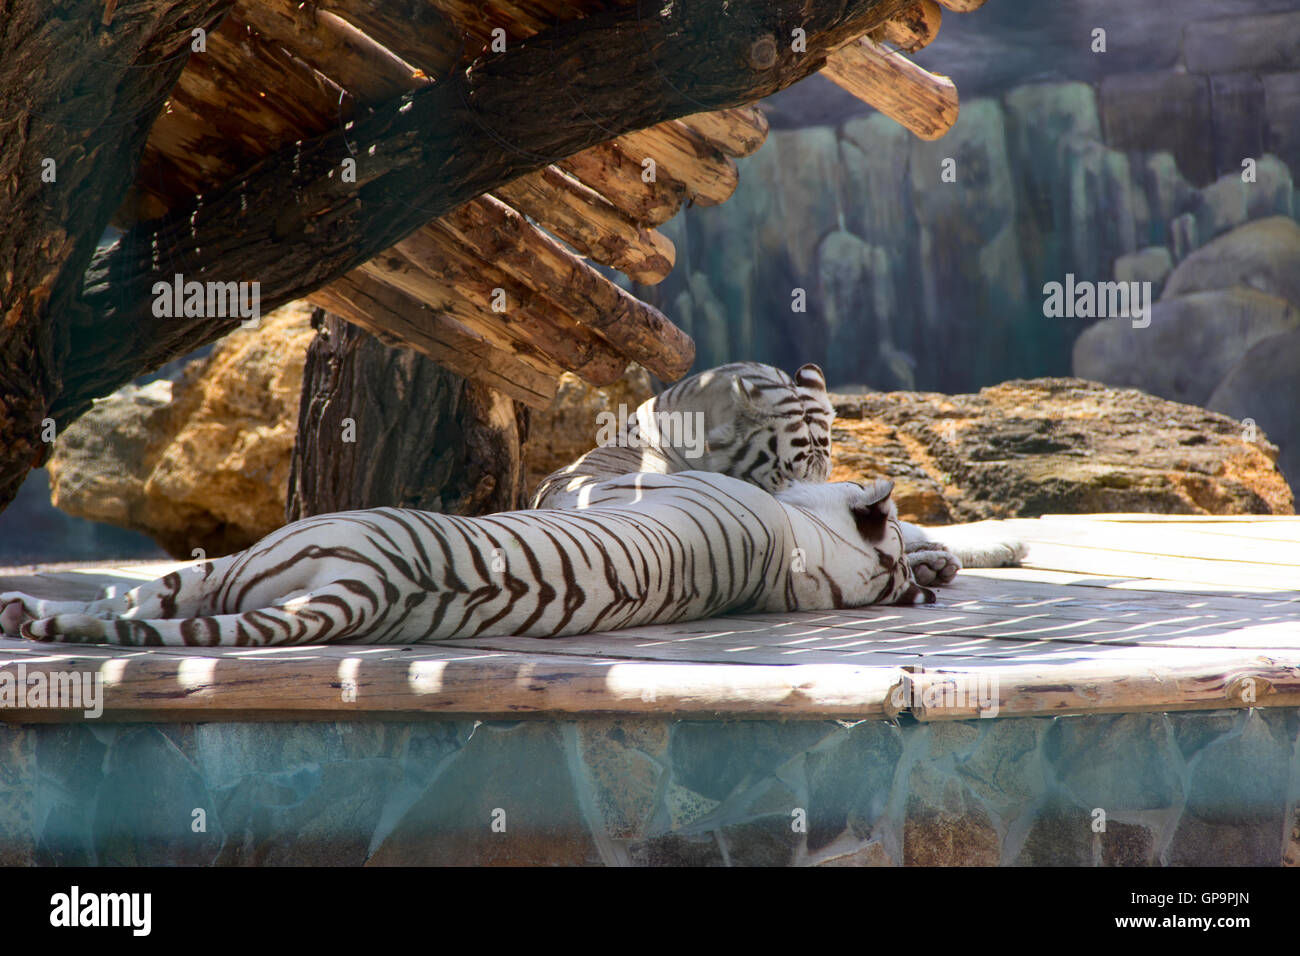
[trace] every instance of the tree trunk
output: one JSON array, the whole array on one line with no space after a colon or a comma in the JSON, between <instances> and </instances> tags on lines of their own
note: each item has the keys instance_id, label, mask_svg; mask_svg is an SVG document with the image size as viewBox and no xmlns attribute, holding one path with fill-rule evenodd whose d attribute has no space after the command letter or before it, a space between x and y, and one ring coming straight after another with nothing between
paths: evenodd
<instances>
[{"instance_id":1,"label":"tree trunk","mask_svg":"<svg viewBox=\"0 0 1300 956\"><path fill-rule=\"evenodd\" d=\"M318 514L391 505L467 516L522 508L525 492L521 448L527 425L527 409L489 387L464 379L411 349L388 346L364 330L320 309L312 319L319 332L307 355L286 508L288 521Z\"/></svg>"},{"instance_id":2,"label":"tree trunk","mask_svg":"<svg viewBox=\"0 0 1300 956\"><path fill-rule=\"evenodd\" d=\"M230 0L75 0L54 5L45 0L0 0L0 207L0 397L0 509L9 504L30 468L44 463L53 446L44 422L61 387L69 340L91 315L77 303L83 274L112 215L129 189L151 125L189 57L192 28L212 28L229 6Z\"/></svg>"}]
</instances>

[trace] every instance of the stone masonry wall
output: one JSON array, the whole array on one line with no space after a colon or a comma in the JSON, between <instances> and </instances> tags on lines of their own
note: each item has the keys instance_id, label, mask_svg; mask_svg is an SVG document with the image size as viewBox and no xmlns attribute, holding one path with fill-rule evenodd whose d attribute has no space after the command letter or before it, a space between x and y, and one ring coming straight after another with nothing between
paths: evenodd
<instances>
[{"instance_id":1,"label":"stone masonry wall","mask_svg":"<svg viewBox=\"0 0 1300 956\"><path fill-rule=\"evenodd\" d=\"M882 721L678 721L662 719L154 724L150 725L0 725L0 865L232 864L909 865L1300 865L1300 711L1279 709L998 719L899 725Z\"/></svg>"}]
</instances>

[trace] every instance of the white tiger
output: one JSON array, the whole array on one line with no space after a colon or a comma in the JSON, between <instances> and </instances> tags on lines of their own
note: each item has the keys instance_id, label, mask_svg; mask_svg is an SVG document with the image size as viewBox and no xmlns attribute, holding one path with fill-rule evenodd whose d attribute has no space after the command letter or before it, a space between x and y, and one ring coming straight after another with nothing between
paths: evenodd
<instances>
[{"instance_id":1,"label":"white tiger","mask_svg":"<svg viewBox=\"0 0 1300 956\"><path fill-rule=\"evenodd\" d=\"M530 502L533 508L570 509L586 507L585 488L628 472L678 473L687 469L716 472L747 481L776 493L798 482L826 482L830 475L831 428L835 415L822 370L815 364L802 365L792 377L776 367L756 362L737 362L692 375L642 404L610 441L541 480ZM948 584L962 567L997 567L1017 564L1026 551L1023 543L993 535L984 527L951 526L937 533L950 540L943 544L921 526L901 521L908 561L920 585ZM672 430L663 428L663 423L681 420L696 415L702 427ZM687 433L703 433L703 448L687 446L680 438Z\"/></svg>"},{"instance_id":2,"label":"white tiger","mask_svg":"<svg viewBox=\"0 0 1300 956\"><path fill-rule=\"evenodd\" d=\"M673 475L633 474L589 486L582 511L520 511L475 518L388 508L311 517L283 527L244 552L177 571L121 595L91 603L49 602L18 593L0 594L0 630L38 640L143 645L258 646L318 643L418 643L465 637L507 635L550 637L706 617L733 611L772 612L934 601L934 593L916 583L906 560L889 481L800 484L774 497L755 485L723 475L689 471Z\"/></svg>"},{"instance_id":3,"label":"white tiger","mask_svg":"<svg viewBox=\"0 0 1300 956\"><path fill-rule=\"evenodd\" d=\"M811 363L798 368L793 378L780 369L753 361L720 366L687 378L645 402L618 428L611 440L541 480L532 498L531 508L581 508L581 492L585 487L626 473L645 472L668 474L690 470L714 472L747 481L774 493L797 481L826 482L830 474L830 431L834 415L821 368ZM680 428L665 428L665 422L687 422ZM701 435L703 444L683 440Z\"/></svg>"}]
</instances>

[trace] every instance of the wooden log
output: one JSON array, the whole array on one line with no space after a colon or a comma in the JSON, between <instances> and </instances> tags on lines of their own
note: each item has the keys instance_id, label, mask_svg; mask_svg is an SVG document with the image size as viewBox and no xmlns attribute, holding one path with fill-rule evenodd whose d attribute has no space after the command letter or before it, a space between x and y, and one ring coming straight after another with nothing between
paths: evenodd
<instances>
[{"instance_id":1,"label":"wooden log","mask_svg":"<svg viewBox=\"0 0 1300 956\"><path fill-rule=\"evenodd\" d=\"M389 345L400 344L420 352L460 375L478 381L533 407L546 409L553 400L558 386L556 378L520 361L509 353L497 348L450 317L357 270L316 290L308 296L308 301L365 329Z\"/></svg>"},{"instance_id":2,"label":"wooden log","mask_svg":"<svg viewBox=\"0 0 1300 956\"><path fill-rule=\"evenodd\" d=\"M361 267L367 273L435 308L446 309L459 321L498 346L558 376L560 371L571 371L595 385L606 385L620 378L628 361L592 332L556 315L538 293L470 254L432 223ZM493 305L500 301L505 310L495 312Z\"/></svg>"},{"instance_id":3,"label":"wooden log","mask_svg":"<svg viewBox=\"0 0 1300 956\"><path fill-rule=\"evenodd\" d=\"M7 0L0 15L0 206L0 340L0 509L10 504L31 467L43 464L53 447L45 421L67 380L64 369L70 345L95 321L77 298L98 240L125 196L150 126L189 58L192 28L213 28L229 7L228 0L119 0L109 29L98 27L105 12L103 0L66 0L55 7L44 0Z\"/></svg>"},{"instance_id":4,"label":"wooden log","mask_svg":"<svg viewBox=\"0 0 1300 956\"><path fill-rule=\"evenodd\" d=\"M521 433L526 427L528 413L504 393L457 374L410 348L391 348L366 331L329 312L312 317L319 331L307 350L284 516L290 522L315 515L391 506L469 516L515 510L526 506ZM355 441L340 441L350 428Z\"/></svg>"},{"instance_id":5,"label":"wooden log","mask_svg":"<svg viewBox=\"0 0 1300 956\"><path fill-rule=\"evenodd\" d=\"M908 674L895 699L918 719L924 722L979 717L982 711L1001 717L1144 712L1300 705L1300 666L1251 655L1250 659L1234 662L1134 666L1132 661L1109 664L1103 661L1085 661L1048 667L1024 666L989 668L981 680L979 672L950 670Z\"/></svg>"},{"instance_id":6,"label":"wooden log","mask_svg":"<svg viewBox=\"0 0 1300 956\"><path fill-rule=\"evenodd\" d=\"M662 314L606 278L527 221L520 213L488 195L470 202L437 222L479 257L522 282L533 283L572 318L595 329L622 353L665 381L674 381L690 370L695 352L693 341Z\"/></svg>"},{"instance_id":7,"label":"wooden log","mask_svg":"<svg viewBox=\"0 0 1300 956\"><path fill-rule=\"evenodd\" d=\"M689 197L687 186L660 170L653 181L646 181L641 166L613 143L606 143L578 153L555 165L562 170L600 194L630 219L642 227L652 228L670 220Z\"/></svg>"},{"instance_id":8,"label":"wooden log","mask_svg":"<svg viewBox=\"0 0 1300 956\"><path fill-rule=\"evenodd\" d=\"M959 13L968 13L976 10L983 6L986 0L938 0L938 2L951 11Z\"/></svg>"},{"instance_id":9,"label":"wooden log","mask_svg":"<svg viewBox=\"0 0 1300 956\"><path fill-rule=\"evenodd\" d=\"M334 13L361 30L379 44L435 80L445 75L466 53L461 32L437 6L424 0L316 0L316 8Z\"/></svg>"},{"instance_id":10,"label":"wooden log","mask_svg":"<svg viewBox=\"0 0 1300 956\"><path fill-rule=\"evenodd\" d=\"M942 20L942 8L933 0L920 0L915 5L903 11L895 18L886 21L869 34L870 38L880 43L888 43L906 53L912 53L928 45L937 36Z\"/></svg>"},{"instance_id":11,"label":"wooden log","mask_svg":"<svg viewBox=\"0 0 1300 956\"><path fill-rule=\"evenodd\" d=\"M588 258L621 271L637 282L653 284L663 280L671 271L675 258L675 250L670 240L654 230L641 227L600 194L553 166L497 187L494 195L535 220Z\"/></svg>"},{"instance_id":12,"label":"wooden log","mask_svg":"<svg viewBox=\"0 0 1300 956\"><path fill-rule=\"evenodd\" d=\"M930 73L898 54L890 52L868 37L864 36L829 55L821 72L838 85L901 124L922 139L933 140L945 134L956 121L959 107L956 87L948 77Z\"/></svg>"},{"instance_id":13,"label":"wooden log","mask_svg":"<svg viewBox=\"0 0 1300 956\"><path fill-rule=\"evenodd\" d=\"M523 41L357 118L350 126L287 146L238 177L157 221L136 226L118 241L97 251L80 278L84 319L75 324L59 390L48 413L61 425L81 414L93 399L179 355L213 341L238 324L238 318L187 317L162 319L153 315L153 284L178 272L259 281L263 311L300 297L356 268L427 222L488 191L619 134L703 110L745 105L788 86L819 68L829 53L907 7L907 0L856 0L806 7L802 0L730 0L732 15L720 22L712 9L678 3L647 19L639 7L620 4ZM807 31L806 51L796 53L780 42L795 21ZM343 182L339 164L354 151L357 158L357 183ZM770 58L751 57L756 44L774 55Z\"/></svg>"},{"instance_id":14,"label":"wooden log","mask_svg":"<svg viewBox=\"0 0 1300 956\"><path fill-rule=\"evenodd\" d=\"M362 103L379 102L432 81L411 65L342 18L324 9L312 9L293 0L239 0L235 5L235 15L344 88Z\"/></svg>"},{"instance_id":15,"label":"wooden log","mask_svg":"<svg viewBox=\"0 0 1300 956\"><path fill-rule=\"evenodd\" d=\"M642 164L649 159L686 185L694 202L705 206L721 204L733 193L739 182L738 168L731 159L702 136L679 122L666 123L618 137L614 142L637 163Z\"/></svg>"},{"instance_id":16,"label":"wooden log","mask_svg":"<svg viewBox=\"0 0 1300 956\"><path fill-rule=\"evenodd\" d=\"M763 112L754 105L729 109L694 114L678 121L717 149L733 157L745 157L755 152L765 143L769 130L769 123Z\"/></svg>"}]
</instances>

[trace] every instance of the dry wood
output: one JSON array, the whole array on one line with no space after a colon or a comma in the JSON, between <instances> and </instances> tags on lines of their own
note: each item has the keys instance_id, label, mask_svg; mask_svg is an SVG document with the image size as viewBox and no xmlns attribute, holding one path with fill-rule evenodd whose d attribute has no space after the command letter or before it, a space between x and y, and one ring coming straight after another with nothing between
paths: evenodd
<instances>
[{"instance_id":1,"label":"dry wood","mask_svg":"<svg viewBox=\"0 0 1300 956\"><path fill-rule=\"evenodd\" d=\"M366 34L338 16L323 9L310 10L295 0L237 0L234 13L242 20L279 43L296 56L336 82L363 103L378 102L429 82L428 78L417 75L416 69Z\"/></svg>"},{"instance_id":2,"label":"dry wood","mask_svg":"<svg viewBox=\"0 0 1300 956\"><path fill-rule=\"evenodd\" d=\"M983 686L987 699L995 697L997 717L1163 711L1300 705L1300 653L1287 662L1245 657L1235 664L1201 662L1185 665L1172 661L1159 667L1091 661L1044 667L991 667L974 670L929 671L906 676L899 698L921 722L979 717L978 691Z\"/></svg>"},{"instance_id":3,"label":"dry wood","mask_svg":"<svg viewBox=\"0 0 1300 956\"><path fill-rule=\"evenodd\" d=\"M631 663L576 657L557 661L544 654L479 654L419 648L415 653L354 648L347 655L321 654L294 660L241 657L219 653L185 658L135 651L127 668L112 668L103 688L104 720L337 719L391 718L396 714L534 715L606 713L808 718L885 718L893 715L890 702L902 677L897 668L863 668L846 665L758 666ZM29 676L48 670L98 673L102 665L91 656L49 655L39 663L21 656ZM0 721L82 721L81 711L0 708ZM349 702L344 702L341 684L349 681Z\"/></svg>"},{"instance_id":4,"label":"dry wood","mask_svg":"<svg viewBox=\"0 0 1300 956\"><path fill-rule=\"evenodd\" d=\"M675 381L687 372L695 359L692 339L670 322L662 313L626 292L530 223L514 209L487 195L440 219L438 225L479 257L516 279L539 288L570 317L599 331L622 354L632 359L665 381Z\"/></svg>"},{"instance_id":5,"label":"dry wood","mask_svg":"<svg viewBox=\"0 0 1300 956\"><path fill-rule=\"evenodd\" d=\"M968 13L976 10L983 6L986 0L938 0L938 2L951 11L959 13Z\"/></svg>"},{"instance_id":6,"label":"dry wood","mask_svg":"<svg viewBox=\"0 0 1300 956\"><path fill-rule=\"evenodd\" d=\"M401 344L421 352L458 374L481 382L533 407L546 409L553 400L557 385L555 378L524 363L471 332L451 318L356 270L308 295L309 301L363 328L390 344Z\"/></svg>"},{"instance_id":7,"label":"dry wood","mask_svg":"<svg viewBox=\"0 0 1300 956\"><path fill-rule=\"evenodd\" d=\"M841 48L828 57L822 73L838 85L901 124L922 139L933 140L945 134L957 120L958 100L956 88L949 78L926 71L899 54L890 52L866 36Z\"/></svg>"},{"instance_id":8,"label":"dry wood","mask_svg":"<svg viewBox=\"0 0 1300 956\"><path fill-rule=\"evenodd\" d=\"M672 218L690 196L685 185L661 170L653 181L644 179L642 167L613 143L607 143L578 153L557 164L559 168L601 195L636 224L648 228L660 225Z\"/></svg>"},{"instance_id":9,"label":"dry wood","mask_svg":"<svg viewBox=\"0 0 1300 956\"><path fill-rule=\"evenodd\" d=\"M654 230L641 227L597 192L553 166L498 187L494 192L496 196L532 218L588 258L621 271L639 283L652 284L662 281L671 271L675 258L675 250L670 240Z\"/></svg>"},{"instance_id":10,"label":"dry wood","mask_svg":"<svg viewBox=\"0 0 1300 956\"><path fill-rule=\"evenodd\" d=\"M685 184L694 202L708 206L722 203L734 192L739 180L738 170L733 160L698 133L679 122L673 122L626 134L616 139L615 143L637 163L644 168L646 159L652 160L657 168L661 166L669 175Z\"/></svg>"},{"instance_id":11,"label":"dry wood","mask_svg":"<svg viewBox=\"0 0 1300 956\"><path fill-rule=\"evenodd\" d=\"M433 4L420 0L317 0L314 7L334 13L358 28L378 43L435 80L443 76L468 53L462 41L461 33L446 15Z\"/></svg>"},{"instance_id":12,"label":"dry wood","mask_svg":"<svg viewBox=\"0 0 1300 956\"><path fill-rule=\"evenodd\" d=\"M555 376L571 370L593 384L604 385L616 380L626 368L627 358L617 355L603 340L572 322L561 321L535 291L523 286L499 271L456 249L452 241L432 223L360 267L365 273L412 296L434 308L447 311L452 317L497 346ZM502 312L492 308L497 302L505 306Z\"/></svg>"},{"instance_id":13,"label":"dry wood","mask_svg":"<svg viewBox=\"0 0 1300 956\"><path fill-rule=\"evenodd\" d=\"M907 53L913 53L932 42L940 29L942 18L942 8L933 0L920 0L915 5L903 11L895 18L886 21L869 34L872 39L882 43L888 43Z\"/></svg>"},{"instance_id":14,"label":"dry wood","mask_svg":"<svg viewBox=\"0 0 1300 956\"><path fill-rule=\"evenodd\" d=\"M744 157L756 152L764 143L769 131L769 124L764 114L755 105L730 109L693 114L677 122L694 132L717 149L733 157Z\"/></svg>"},{"instance_id":15,"label":"dry wood","mask_svg":"<svg viewBox=\"0 0 1300 956\"><path fill-rule=\"evenodd\" d=\"M806 7L798 0L731 0L732 16L720 23L712 10L676 4L647 19L637 6L616 5L479 59L468 69L452 71L400 102L382 104L347 127L287 146L239 177L172 211L163 220L139 225L93 258L80 287L85 316L72 333L61 387L53 385L49 415L62 425L82 413L94 397L228 332L239 319L199 317L162 320L152 314L154 283L177 272L251 278L261 282L261 307L267 311L344 275L435 217L519 177L622 133L702 110L744 105L784 88L818 67L828 53L906 7L906 0L848 0L838 5ZM796 53L777 41L795 21L807 29L807 51ZM358 159L357 184L339 178L339 163L354 152ZM772 62L752 60L757 33L771 41ZM25 421L39 434L39 417Z\"/></svg>"}]
</instances>

